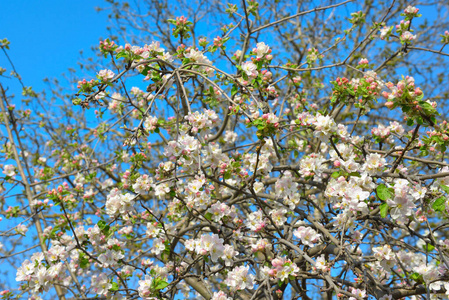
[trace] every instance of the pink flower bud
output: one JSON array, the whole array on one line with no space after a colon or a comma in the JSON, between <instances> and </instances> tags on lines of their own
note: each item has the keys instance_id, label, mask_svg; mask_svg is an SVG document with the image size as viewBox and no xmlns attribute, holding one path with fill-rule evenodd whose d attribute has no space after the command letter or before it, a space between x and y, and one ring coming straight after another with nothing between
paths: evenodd
<instances>
[{"instance_id":1,"label":"pink flower bud","mask_svg":"<svg viewBox=\"0 0 449 300\"><path fill-rule=\"evenodd\" d=\"M389 101L385 103L385 106L390 109L393 109L394 105L394 102L390 101Z\"/></svg>"}]
</instances>

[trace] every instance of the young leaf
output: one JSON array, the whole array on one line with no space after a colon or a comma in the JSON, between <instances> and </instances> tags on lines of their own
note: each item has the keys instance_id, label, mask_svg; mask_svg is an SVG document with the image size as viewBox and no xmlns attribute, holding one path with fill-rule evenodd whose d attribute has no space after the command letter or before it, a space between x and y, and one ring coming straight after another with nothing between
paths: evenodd
<instances>
[{"instance_id":1,"label":"young leaf","mask_svg":"<svg viewBox=\"0 0 449 300\"><path fill-rule=\"evenodd\" d=\"M426 244L422 246L424 247L423 248L426 252L430 252L434 250L436 248L432 245L430 244Z\"/></svg>"},{"instance_id":2,"label":"young leaf","mask_svg":"<svg viewBox=\"0 0 449 300\"><path fill-rule=\"evenodd\" d=\"M445 207L446 198L444 196L434 200L436 201L432 204L432 208L436 211L444 211Z\"/></svg>"},{"instance_id":3,"label":"young leaf","mask_svg":"<svg viewBox=\"0 0 449 300\"><path fill-rule=\"evenodd\" d=\"M423 282L423 278L422 275L416 272L412 274L411 273L410 278L413 280L420 283Z\"/></svg>"},{"instance_id":4,"label":"young leaf","mask_svg":"<svg viewBox=\"0 0 449 300\"><path fill-rule=\"evenodd\" d=\"M238 89L236 85L235 84L232 88L231 92L231 96L234 96L238 91Z\"/></svg>"},{"instance_id":5,"label":"young leaf","mask_svg":"<svg viewBox=\"0 0 449 300\"><path fill-rule=\"evenodd\" d=\"M378 197L382 200L385 201L388 199L390 199L393 197L394 193L392 189L388 188L383 184L380 184L376 189Z\"/></svg>"},{"instance_id":6,"label":"young leaf","mask_svg":"<svg viewBox=\"0 0 449 300\"><path fill-rule=\"evenodd\" d=\"M442 190L444 190L448 195L449 193L449 186L448 186L441 184L440 186Z\"/></svg>"},{"instance_id":7,"label":"young leaf","mask_svg":"<svg viewBox=\"0 0 449 300\"><path fill-rule=\"evenodd\" d=\"M116 282L112 282L112 287L108 290L113 292L115 291L118 291L119 287L117 283Z\"/></svg>"},{"instance_id":8,"label":"young leaf","mask_svg":"<svg viewBox=\"0 0 449 300\"><path fill-rule=\"evenodd\" d=\"M169 284L168 282L160 280L161 281L158 281L155 287L155 290L160 290L166 288Z\"/></svg>"},{"instance_id":9,"label":"young leaf","mask_svg":"<svg viewBox=\"0 0 449 300\"><path fill-rule=\"evenodd\" d=\"M331 178L336 178L340 177L340 172L338 171L334 172L333 172L331 176L333 177Z\"/></svg>"},{"instance_id":10,"label":"young leaf","mask_svg":"<svg viewBox=\"0 0 449 300\"><path fill-rule=\"evenodd\" d=\"M82 267L82 269L86 268L89 263L89 260L82 251L81 253L80 251L79 256L79 265L81 269Z\"/></svg>"},{"instance_id":11,"label":"young leaf","mask_svg":"<svg viewBox=\"0 0 449 300\"><path fill-rule=\"evenodd\" d=\"M387 216L389 207L387 203L385 202L380 205L380 213L382 218L385 218Z\"/></svg>"}]
</instances>

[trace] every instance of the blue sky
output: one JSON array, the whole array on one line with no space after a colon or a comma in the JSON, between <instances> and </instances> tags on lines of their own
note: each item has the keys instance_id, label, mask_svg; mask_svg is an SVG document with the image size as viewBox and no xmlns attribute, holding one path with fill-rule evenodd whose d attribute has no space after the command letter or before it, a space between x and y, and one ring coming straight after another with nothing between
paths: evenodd
<instances>
[{"instance_id":1,"label":"blue sky","mask_svg":"<svg viewBox=\"0 0 449 300\"><path fill-rule=\"evenodd\" d=\"M107 12L96 12L95 6L105 6L105 2L97 0L42 0L38 1L26 0L0 0L0 39L6 38L11 42L9 54L15 65L18 73L22 76L25 86L32 86L35 91L41 91L45 86L41 79L46 77L51 78L60 77L69 67L76 68L80 50L85 50L86 57L93 56L89 50L92 45L96 45L101 37L106 38ZM15 80L7 80L1 77L1 82L9 87L17 96L21 91ZM9 75L10 66L3 54L0 57L0 66L7 69Z\"/></svg>"}]
</instances>

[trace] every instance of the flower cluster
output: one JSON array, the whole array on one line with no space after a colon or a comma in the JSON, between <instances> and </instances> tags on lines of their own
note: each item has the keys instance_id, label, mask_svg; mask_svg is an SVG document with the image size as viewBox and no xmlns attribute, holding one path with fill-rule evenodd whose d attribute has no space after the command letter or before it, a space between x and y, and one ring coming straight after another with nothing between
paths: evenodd
<instances>
[{"instance_id":1,"label":"flower cluster","mask_svg":"<svg viewBox=\"0 0 449 300\"><path fill-rule=\"evenodd\" d=\"M280 257L273 259L271 262L272 267L265 266L262 270L265 276L268 276L272 278L275 278L281 281L288 280L290 276L296 277L299 270L298 266L290 260L284 257Z\"/></svg>"},{"instance_id":2,"label":"flower cluster","mask_svg":"<svg viewBox=\"0 0 449 300\"><path fill-rule=\"evenodd\" d=\"M410 76L406 76L403 80L399 81L396 85L390 82L385 85L390 89L390 92L385 91L381 94L388 100L384 105L391 109L397 107L401 107L402 110L409 118L411 125L415 119L418 124L431 125L435 123L434 118L437 113L436 108L436 102L426 101L422 100L424 96L422 91L419 87L415 87L415 82L414 78Z\"/></svg>"},{"instance_id":3,"label":"flower cluster","mask_svg":"<svg viewBox=\"0 0 449 300\"><path fill-rule=\"evenodd\" d=\"M109 70L105 69L107 70L102 70L98 72L97 77L97 78L103 82L110 82L112 78L113 79L115 75L113 71Z\"/></svg>"},{"instance_id":4,"label":"flower cluster","mask_svg":"<svg viewBox=\"0 0 449 300\"><path fill-rule=\"evenodd\" d=\"M199 239L193 240L189 240L185 242L185 247L190 251L195 251L197 254L205 256L206 255L210 255L212 262L218 262L218 258L224 260L226 266L230 266L235 256L238 254L231 245L226 244L225 246L223 243L223 239L219 238L219 236L215 234L209 235L204 233Z\"/></svg>"},{"instance_id":5,"label":"flower cluster","mask_svg":"<svg viewBox=\"0 0 449 300\"><path fill-rule=\"evenodd\" d=\"M109 194L107 198L106 205L106 213L112 217L120 213L122 216L126 216L129 211L133 209L133 205L135 196L129 193L123 195L119 189L113 189Z\"/></svg>"},{"instance_id":6,"label":"flower cluster","mask_svg":"<svg viewBox=\"0 0 449 300\"><path fill-rule=\"evenodd\" d=\"M272 51L269 46L264 43L265 42L260 42L259 44L258 42L255 48L253 48L252 52L255 56L256 55L255 61L257 62L265 60L269 61L272 60L273 56L270 54Z\"/></svg>"},{"instance_id":7,"label":"flower cluster","mask_svg":"<svg viewBox=\"0 0 449 300\"><path fill-rule=\"evenodd\" d=\"M204 110L204 114L197 111L193 113L191 113L185 117L186 119L192 127L191 132L196 133L203 130L203 129L207 131L213 128L213 126L217 123L218 119L218 115L212 110Z\"/></svg>"},{"instance_id":8,"label":"flower cluster","mask_svg":"<svg viewBox=\"0 0 449 300\"><path fill-rule=\"evenodd\" d=\"M318 243L321 237L321 234L317 233L315 230L310 227L302 226L300 226L294 231L294 235L301 240L302 243L307 246L311 247Z\"/></svg>"},{"instance_id":9,"label":"flower cluster","mask_svg":"<svg viewBox=\"0 0 449 300\"><path fill-rule=\"evenodd\" d=\"M231 289L235 291L247 289L252 289L254 288L255 280L255 276L249 272L249 266L242 266L240 267L236 267L231 271L229 272L225 281L226 285L230 287Z\"/></svg>"},{"instance_id":10,"label":"flower cluster","mask_svg":"<svg viewBox=\"0 0 449 300\"><path fill-rule=\"evenodd\" d=\"M45 263L45 255L41 252L33 254L29 260L25 260L17 270L16 281L26 281L31 289L36 294L49 290L54 281L58 281L65 280L64 276L66 269L62 262L57 262L50 265ZM63 251L54 250L52 255L55 255L55 262L68 254Z\"/></svg>"}]
</instances>

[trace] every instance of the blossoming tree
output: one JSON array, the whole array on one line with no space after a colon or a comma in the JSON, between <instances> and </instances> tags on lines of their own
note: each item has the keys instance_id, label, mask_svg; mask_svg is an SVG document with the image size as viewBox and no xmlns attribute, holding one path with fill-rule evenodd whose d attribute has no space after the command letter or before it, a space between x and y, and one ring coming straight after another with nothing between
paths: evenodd
<instances>
[{"instance_id":1,"label":"blossoming tree","mask_svg":"<svg viewBox=\"0 0 449 300\"><path fill-rule=\"evenodd\" d=\"M261 35L267 29L286 37L290 21L297 32L308 23L305 18L317 15L328 21L336 11L354 7L347 1L304 9L275 20L263 19L265 7L252 0L227 5L228 20L236 19L237 25L228 24L212 42L199 35L187 17L168 19L173 35L168 46L156 41L140 44L121 44L110 39L101 40L98 51L105 58L104 67L77 82L78 93L70 96L73 107L61 106L62 125L41 107L33 110L16 106L2 83L0 102L3 138L2 214L0 263L10 266L2 272L9 273L13 267L18 288L4 275L2 299L28 297L32 299L273 299L398 299L407 297L417 299L445 297L449 292L449 241L447 237L449 166L445 159L449 138L449 126L437 104L448 100L443 86L429 91L419 86L420 72L398 75L388 70L415 51L439 57L448 57L443 48L449 41L449 31L440 34L441 50L420 46L412 23L419 22L419 8L392 1L381 13L369 17L369 5L346 20L347 29L339 31L333 42L321 45L301 34L303 47L296 58L281 51L289 45L276 46L275 37ZM396 47L396 52L381 57L371 52L381 46ZM39 98L30 88L24 87L24 97ZM425 96L427 92L440 94L438 101ZM9 43L3 39L1 46L5 53Z\"/></svg>"}]
</instances>

